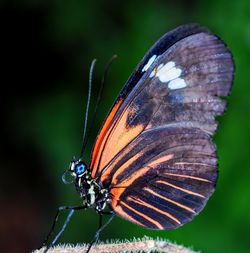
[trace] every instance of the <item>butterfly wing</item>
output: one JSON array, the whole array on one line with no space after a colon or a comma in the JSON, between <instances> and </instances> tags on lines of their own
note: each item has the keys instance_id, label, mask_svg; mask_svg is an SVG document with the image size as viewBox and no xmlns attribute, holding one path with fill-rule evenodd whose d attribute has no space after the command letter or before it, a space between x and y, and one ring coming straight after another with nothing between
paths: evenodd
<instances>
[{"instance_id":1,"label":"butterfly wing","mask_svg":"<svg viewBox=\"0 0 250 253\"><path fill-rule=\"evenodd\" d=\"M217 176L217 161L215 152L215 148L209 136L201 130L192 128L167 127L163 126L146 130L124 149L112 166L111 175L110 191L113 196L111 205L113 210L121 216L126 218L139 225L154 229L169 229L177 227L191 220L203 207L209 197L213 192Z\"/></svg>"},{"instance_id":2,"label":"butterfly wing","mask_svg":"<svg viewBox=\"0 0 250 253\"><path fill-rule=\"evenodd\" d=\"M211 136L218 127L214 117L224 112L226 104L218 96L227 96L230 90L234 71L232 56L221 40L203 28L193 25L187 25L180 27L165 35L151 48L130 78L116 101L99 134L92 153L91 165L92 177L97 178L105 187L109 187L112 198L111 208L119 215L142 226L157 229L166 229L175 228L191 220L203 207L214 189L217 176L217 163L216 152Z\"/></svg>"},{"instance_id":3,"label":"butterfly wing","mask_svg":"<svg viewBox=\"0 0 250 253\"><path fill-rule=\"evenodd\" d=\"M178 41L190 35L202 32L207 32L207 29L199 26L195 24L187 24L179 27L167 33L154 44L144 57L130 77L121 91L102 126L96 140L94 147L92 151L90 168L92 172L92 177L94 178L98 177L105 166L114 156L116 154L123 148L121 144L119 148L113 149L114 142L111 141L110 136L111 135L117 140L119 136L116 135L117 131L114 134L114 128L118 125L118 121L120 126L123 124L123 130L126 126L125 123L121 121L126 117L120 117L124 113L124 109L131 100L132 99L127 97L136 91L137 91L137 87L141 86L142 80L146 78L143 68L147 63L151 57L155 55L158 56L162 55L164 52ZM130 137L125 140L123 144L128 143L132 139L134 135L131 135L131 130L129 133ZM103 150L109 150L108 156L107 151L103 154ZM108 147L109 145L112 150L111 153Z\"/></svg>"}]
</instances>

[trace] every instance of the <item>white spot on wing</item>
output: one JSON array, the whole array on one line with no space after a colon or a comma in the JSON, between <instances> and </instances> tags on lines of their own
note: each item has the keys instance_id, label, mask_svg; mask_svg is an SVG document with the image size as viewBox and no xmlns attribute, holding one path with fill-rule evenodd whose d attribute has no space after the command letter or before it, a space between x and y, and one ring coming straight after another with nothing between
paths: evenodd
<instances>
[{"instance_id":1,"label":"white spot on wing","mask_svg":"<svg viewBox=\"0 0 250 253\"><path fill-rule=\"evenodd\" d=\"M173 68L174 66L175 68L175 63L172 61L169 62L164 65L164 70L162 71L167 71ZM163 64L160 64L158 68L159 69L161 69L163 66Z\"/></svg>"},{"instance_id":2,"label":"white spot on wing","mask_svg":"<svg viewBox=\"0 0 250 253\"><path fill-rule=\"evenodd\" d=\"M170 81L174 79L179 77L181 74L181 69L175 67L175 63L173 62L169 62L166 64L161 68L157 71L156 76L157 77L158 77L160 81L165 83Z\"/></svg>"},{"instance_id":3,"label":"white spot on wing","mask_svg":"<svg viewBox=\"0 0 250 253\"><path fill-rule=\"evenodd\" d=\"M186 87L186 81L185 83L184 79L180 78L176 78L176 79L170 81L168 85L169 89L178 89Z\"/></svg>"},{"instance_id":4,"label":"white spot on wing","mask_svg":"<svg viewBox=\"0 0 250 253\"><path fill-rule=\"evenodd\" d=\"M149 77L158 77L161 82L164 83L168 83L168 88L171 89L178 89L186 87L187 85L184 79L180 78L182 71L180 68L175 67L175 62L171 61L169 63L168 61L165 65L161 64L152 71Z\"/></svg>"},{"instance_id":5,"label":"white spot on wing","mask_svg":"<svg viewBox=\"0 0 250 253\"><path fill-rule=\"evenodd\" d=\"M152 64L155 60L157 56L158 55L154 55L148 60L147 64L143 67L142 72L145 72Z\"/></svg>"}]
</instances>

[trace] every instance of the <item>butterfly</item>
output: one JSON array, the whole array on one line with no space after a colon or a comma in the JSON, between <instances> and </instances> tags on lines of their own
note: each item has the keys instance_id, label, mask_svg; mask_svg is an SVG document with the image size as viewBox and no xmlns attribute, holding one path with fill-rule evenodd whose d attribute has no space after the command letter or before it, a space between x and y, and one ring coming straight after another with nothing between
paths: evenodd
<instances>
[{"instance_id":1,"label":"butterfly","mask_svg":"<svg viewBox=\"0 0 250 253\"><path fill-rule=\"evenodd\" d=\"M234 67L232 55L222 40L205 28L195 24L187 24L176 28L162 36L145 55L128 80L115 101L98 134L93 148L89 166L81 158L72 161L68 171L73 178L77 190L83 201L82 206L77 209L94 208L100 215L107 206L116 215L145 228L160 230L174 229L192 220L203 208L215 189L218 174L216 148L213 142L212 137L218 126L215 117L224 113L227 103L221 98L229 95L233 81Z\"/></svg>"}]
</instances>

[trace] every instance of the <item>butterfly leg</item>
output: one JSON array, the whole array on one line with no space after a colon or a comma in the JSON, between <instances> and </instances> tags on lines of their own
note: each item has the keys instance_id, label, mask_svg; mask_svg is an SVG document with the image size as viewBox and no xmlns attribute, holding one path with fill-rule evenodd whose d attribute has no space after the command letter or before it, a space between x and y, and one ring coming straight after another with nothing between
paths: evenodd
<instances>
[{"instance_id":1,"label":"butterfly leg","mask_svg":"<svg viewBox=\"0 0 250 253\"><path fill-rule=\"evenodd\" d=\"M113 219L115 215L115 214L112 213L112 215L104 225L102 225L102 216L100 213L99 220L99 225L98 229L95 234L95 235L88 248L86 252L87 253L89 253L92 246L98 241L100 234L104 229ZM109 214L111 214L110 212Z\"/></svg>"},{"instance_id":2,"label":"butterfly leg","mask_svg":"<svg viewBox=\"0 0 250 253\"><path fill-rule=\"evenodd\" d=\"M65 229L69 222L71 218L72 217L75 210L82 210L86 209L86 206L60 206L57 211L54 219L53 222L52 226L49 233L45 239L42 245L42 247L45 246L45 251L43 252L47 252L48 249L54 245ZM62 227L62 228L51 243L48 246L48 241L54 233L56 223L57 223L60 213L66 210L70 210L70 211Z\"/></svg>"}]
</instances>

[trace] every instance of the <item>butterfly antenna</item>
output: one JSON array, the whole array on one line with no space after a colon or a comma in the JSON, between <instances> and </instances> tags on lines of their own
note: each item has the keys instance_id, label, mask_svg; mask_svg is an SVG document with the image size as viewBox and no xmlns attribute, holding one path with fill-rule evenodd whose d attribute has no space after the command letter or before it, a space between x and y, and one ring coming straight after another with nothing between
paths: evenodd
<instances>
[{"instance_id":1,"label":"butterfly antenna","mask_svg":"<svg viewBox=\"0 0 250 253\"><path fill-rule=\"evenodd\" d=\"M108 73L109 70L111 65L117 57L117 55L113 55L107 63L105 67L103 76L101 81L101 85L98 93L98 97L97 98L95 107L92 120L89 129L92 129L96 118L97 112L97 110L99 106L101 99L103 93L104 85L106 81ZM83 143L82 149L82 153L85 148L89 139L90 134L87 134L86 138ZM81 152L81 156L82 158L82 154Z\"/></svg>"},{"instance_id":2,"label":"butterfly antenna","mask_svg":"<svg viewBox=\"0 0 250 253\"><path fill-rule=\"evenodd\" d=\"M91 63L89 74L89 79L88 92L88 96L86 108L85 114L84 127L82 142L82 147L80 155L80 158L82 158L83 154L83 152L85 145L84 146L87 131L87 127L88 119L89 110L91 95L92 86L93 72L96 61L96 59L93 59Z\"/></svg>"}]
</instances>

